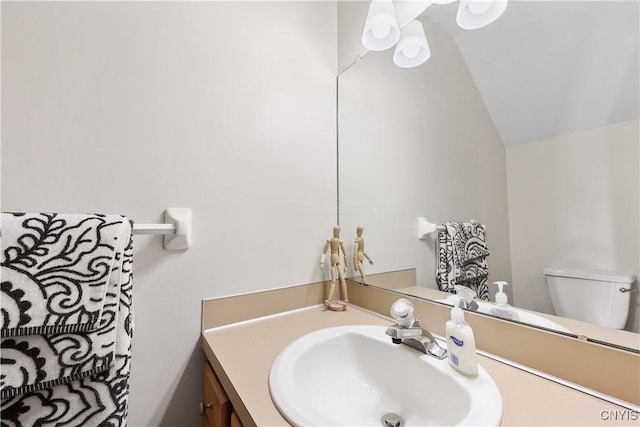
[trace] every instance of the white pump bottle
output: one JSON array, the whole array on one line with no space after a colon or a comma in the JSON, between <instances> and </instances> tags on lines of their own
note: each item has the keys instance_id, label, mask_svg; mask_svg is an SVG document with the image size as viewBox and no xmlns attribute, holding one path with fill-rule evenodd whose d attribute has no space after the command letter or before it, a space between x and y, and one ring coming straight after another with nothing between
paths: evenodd
<instances>
[{"instance_id":1,"label":"white pump bottle","mask_svg":"<svg viewBox=\"0 0 640 427\"><path fill-rule=\"evenodd\" d=\"M504 294L503 287L509 283L503 281L498 281L493 283L498 286L499 291L496 293L495 300L495 304L490 308L489 313L495 316L500 317L504 319L511 320L519 320L519 316L517 311L515 308L508 304L508 297L505 292Z\"/></svg>"},{"instance_id":2,"label":"white pump bottle","mask_svg":"<svg viewBox=\"0 0 640 427\"><path fill-rule=\"evenodd\" d=\"M469 324L465 321L463 310L459 307L460 299L458 299L455 304L451 312L451 320L446 322L446 329L448 358L450 366L464 375L473 377L478 375L478 371L475 340L473 332Z\"/></svg>"}]
</instances>

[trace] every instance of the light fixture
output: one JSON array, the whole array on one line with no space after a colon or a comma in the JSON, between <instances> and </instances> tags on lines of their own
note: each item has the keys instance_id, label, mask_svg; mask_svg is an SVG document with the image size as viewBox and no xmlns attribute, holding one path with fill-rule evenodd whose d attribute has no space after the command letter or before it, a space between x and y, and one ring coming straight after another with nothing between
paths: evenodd
<instances>
[{"instance_id":1,"label":"light fixture","mask_svg":"<svg viewBox=\"0 0 640 427\"><path fill-rule=\"evenodd\" d=\"M402 68L410 68L419 66L428 60L431 54L422 23L417 18L422 12L432 4L445 5L458 0L433 0L427 1L421 0L421 4L425 3L417 14L412 8L413 15L407 16L407 10L398 6L402 20L415 18L400 30L392 0L371 0L362 36L362 44L368 49L374 51L382 51L396 45L393 57L395 65ZM455 22L462 28L469 30L481 28L495 21L503 14L507 7L508 0L460 0Z\"/></svg>"},{"instance_id":2,"label":"light fixture","mask_svg":"<svg viewBox=\"0 0 640 427\"><path fill-rule=\"evenodd\" d=\"M388 49L398 42L400 38L400 31L393 4L391 0L372 0L369 9L362 36L362 43L368 49L374 51L380 51Z\"/></svg>"},{"instance_id":3,"label":"light fixture","mask_svg":"<svg viewBox=\"0 0 640 427\"><path fill-rule=\"evenodd\" d=\"M423 26L419 20L413 20L401 29L401 35L400 39L396 45L393 57L393 61L398 67L405 68L411 68L416 67L424 63L429 58L431 53L426 37Z\"/></svg>"},{"instance_id":4,"label":"light fixture","mask_svg":"<svg viewBox=\"0 0 640 427\"><path fill-rule=\"evenodd\" d=\"M460 4L457 12L456 21L459 26L464 29L471 30L481 28L495 21L503 14L507 7L508 0L460 0Z\"/></svg>"}]
</instances>

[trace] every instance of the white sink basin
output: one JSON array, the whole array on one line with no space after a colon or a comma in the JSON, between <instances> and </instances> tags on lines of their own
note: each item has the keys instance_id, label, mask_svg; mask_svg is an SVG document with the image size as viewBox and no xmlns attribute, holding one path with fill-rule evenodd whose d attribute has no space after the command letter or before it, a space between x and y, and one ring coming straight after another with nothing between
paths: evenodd
<instances>
[{"instance_id":1,"label":"white sink basin","mask_svg":"<svg viewBox=\"0 0 640 427\"><path fill-rule=\"evenodd\" d=\"M405 426L500 425L503 413L501 396L496 384L481 366L477 378L469 378L461 375L449 366L447 359L439 360L404 345L393 344L384 326L362 326L337 327L319 330L295 340L280 353L272 366L269 383L272 398L277 408L288 421L298 426L383 426L382 417L390 412L402 418Z\"/></svg>"}]
</instances>

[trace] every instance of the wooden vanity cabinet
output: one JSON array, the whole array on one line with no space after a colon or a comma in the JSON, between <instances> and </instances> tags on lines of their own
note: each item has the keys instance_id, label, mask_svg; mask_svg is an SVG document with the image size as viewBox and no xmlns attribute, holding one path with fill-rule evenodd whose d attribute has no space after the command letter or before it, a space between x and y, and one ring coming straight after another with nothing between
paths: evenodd
<instances>
[{"instance_id":1,"label":"wooden vanity cabinet","mask_svg":"<svg viewBox=\"0 0 640 427\"><path fill-rule=\"evenodd\" d=\"M203 384L201 408L202 422L202 427L230 427L233 408L225 392L208 361L205 361L203 369Z\"/></svg>"},{"instance_id":2,"label":"wooden vanity cabinet","mask_svg":"<svg viewBox=\"0 0 640 427\"><path fill-rule=\"evenodd\" d=\"M235 412L233 412L231 418L231 422L230 426L233 427L243 427L243 426L239 418Z\"/></svg>"}]
</instances>

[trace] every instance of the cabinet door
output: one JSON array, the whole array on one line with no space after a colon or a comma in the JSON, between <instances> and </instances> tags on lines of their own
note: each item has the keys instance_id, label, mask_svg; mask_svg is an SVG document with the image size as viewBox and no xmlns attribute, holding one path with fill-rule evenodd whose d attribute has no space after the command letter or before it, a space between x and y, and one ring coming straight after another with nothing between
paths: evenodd
<instances>
[{"instance_id":1,"label":"cabinet door","mask_svg":"<svg viewBox=\"0 0 640 427\"><path fill-rule=\"evenodd\" d=\"M202 398L203 418L203 427L230 427L231 414L232 410L231 404L213 370L209 363L205 360L203 372L203 394Z\"/></svg>"},{"instance_id":2,"label":"cabinet door","mask_svg":"<svg viewBox=\"0 0 640 427\"><path fill-rule=\"evenodd\" d=\"M239 418L235 412L235 411L232 413L230 425L232 427L243 427L243 426Z\"/></svg>"}]
</instances>

